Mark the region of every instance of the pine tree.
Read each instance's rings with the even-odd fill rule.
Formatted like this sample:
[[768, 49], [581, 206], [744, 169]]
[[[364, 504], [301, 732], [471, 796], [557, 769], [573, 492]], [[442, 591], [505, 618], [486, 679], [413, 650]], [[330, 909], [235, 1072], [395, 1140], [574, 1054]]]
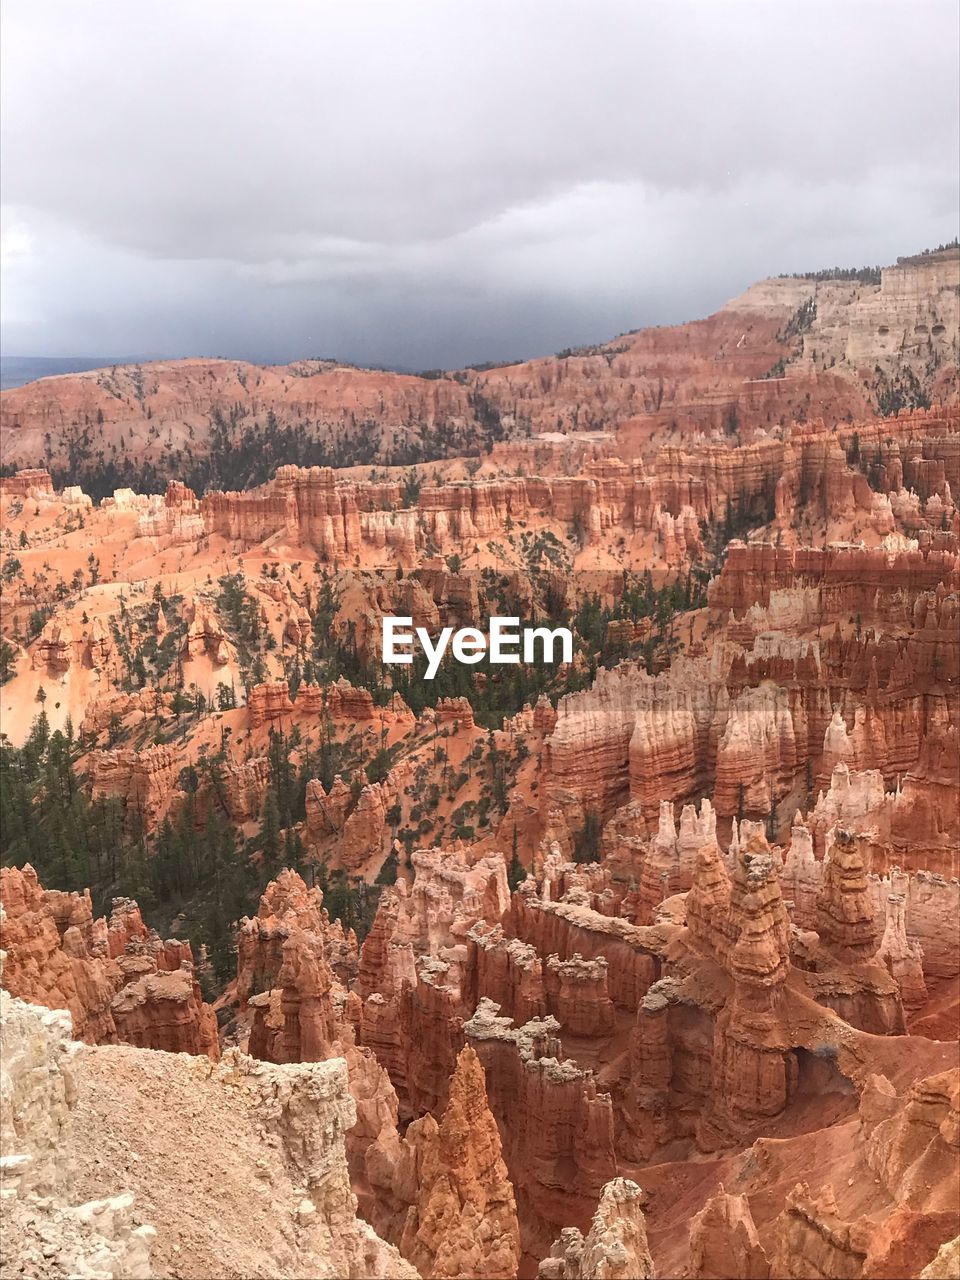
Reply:
[[514, 826], [512, 841], [512, 855], [508, 870], [508, 882], [511, 892], [516, 891], [520, 883], [527, 878], [527, 870], [523, 867], [518, 854], [518, 834], [515, 824]]
[[265, 865], [271, 865], [277, 862], [280, 852], [280, 818], [275, 791], [271, 789], [266, 794], [260, 828], [259, 841]]

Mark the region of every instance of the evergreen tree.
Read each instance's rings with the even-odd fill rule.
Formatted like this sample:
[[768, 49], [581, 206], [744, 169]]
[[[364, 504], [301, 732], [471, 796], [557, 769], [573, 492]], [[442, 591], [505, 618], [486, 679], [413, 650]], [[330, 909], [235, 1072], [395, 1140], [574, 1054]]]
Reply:
[[508, 871], [508, 883], [512, 892], [517, 890], [520, 883], [527, 878], [527, 871], [520, 861], [518, 853], [518, 835], [515, 825], [512, 840], [512, 853]]
[[259, 844], [265, 865], [269, 867], [277, 862], [280, 852], [280, 819], [277, 798], [274, 790], [268, 789], [264, 804], [259, 833]]
[[602, 826], [599, 815], [593, 810], [586, 812], [584, 826], [575, 836], [574, 855], [574, 861], [578, 863], [585, 863], [598, 862], [600, 858], [600, 841]]

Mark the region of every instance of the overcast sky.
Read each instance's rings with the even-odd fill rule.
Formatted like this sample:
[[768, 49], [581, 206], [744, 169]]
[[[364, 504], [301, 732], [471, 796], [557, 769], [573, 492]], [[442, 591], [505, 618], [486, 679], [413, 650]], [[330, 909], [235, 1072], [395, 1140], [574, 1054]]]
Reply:
[[635, 327], [704, 316], [762, 275], [839, 264], [881, 263], [954, 237], [958, 220], [958, 8], [956, 0], [645, 0], [162, 0], [2, 0], [2, 350], [7, 355], [206, 354], [278, 361], [316, 354], [416, 368], [545, 353]]

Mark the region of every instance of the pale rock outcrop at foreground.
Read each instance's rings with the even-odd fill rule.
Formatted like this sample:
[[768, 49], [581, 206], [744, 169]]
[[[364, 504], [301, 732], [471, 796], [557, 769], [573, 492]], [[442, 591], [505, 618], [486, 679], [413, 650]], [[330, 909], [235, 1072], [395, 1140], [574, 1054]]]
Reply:
[[920, 1274], [920, 1280], [955, 1280], [956, 1276], [960, 1275], [960, 1235], [953, 1240], [944, 1244], [939, 1250], [937, 1255], [924, 1269]]
[[635, 1182], [617, 1177], [605, 1185], [588, 1234], [585, 1238], [577, 1228], [565, 1228], [539, 1266], [538, 1280], [653, 1280], [654, 1271], [647, 1244], [644, 1215], [642, 1210], [643, 1192]]
[[38, 1278], [69, 1276], [124, 1280], [145, 1280], [154, 1274], [149, 1258], [156, 1231], [148, 1224], [134, 1225], [134, 1197], [128, 1193], [77, 1203], [69, 1153], [59, 1139], [77, 1095], [75, 1072], [80, 1043], [71, 1040], [70, 1014], [30, 1005], [0, 990], [0, 1155], [2, 1174], [0, 1209], [4, 1277]]
[[[31, 1006], [0, 993], [3, 1064], [0, 1127], [5, 1176], [3, 1201], [4, 1275], [30, 1277], [82, 1276], [136, 1280], [154, 1275], [191, 1278], [260, 1276], [416, 1280], [415, 1270], [358, 1218], [346, 1164], [344, 1134], [356, 1119], [343, 1060], [282, 1066], [263, 1065], [233, 1050], [216, 1066], [207, 1059], [117, 1046], [83, 1047], [69, 1039], [69, 1016]], [[113, 1192], [122, 1177], [125, 1193], [103, 1200], [104, 1189]], [[154, 1226], [135, 1225], [141, 1212]], [[92, 1200], [70, 1209], [66, 1196], [72, 1201]]]

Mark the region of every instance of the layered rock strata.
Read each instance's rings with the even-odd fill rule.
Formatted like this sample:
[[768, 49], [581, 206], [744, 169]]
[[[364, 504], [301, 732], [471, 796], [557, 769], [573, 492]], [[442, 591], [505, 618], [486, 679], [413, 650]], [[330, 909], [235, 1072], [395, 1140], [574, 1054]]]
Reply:
[[510, 1020], [499, 1016], [498, 1006], [483, 998], [472, 1018], [464, 1024], [464, 1036], [484, 1066], [490, 1105], [500, 1129], [507, 1167], [518, 1196], [521, 1220], [540, 1230], [558, 1229], [564, 1222], [587, 1225], [605, 1183], [616, 1174], [613, 1112], [610, 1097], [598, 1090], [592, 1073], [561, 1057], [557, 1023], [551, 1016], [515, 1028]]
[[0, 869], [0, 898], [5, 912], [0, 935], [7, 956], [4, 984], [11, 993], [51, 1008], [67, 1008], [78, 1036], [91, 1043], [112, 1043], [118, 1040], [172, 1051], [220, 1057], [215, 1013], [203, 1000], [194, 975], [190, 944], [176, 940], [165, 942], [145, 927], [135, 902], [115, 898], [110, 920], [94, 918], [90, 896], [42, 889], [31, 866], [22, 869]]

